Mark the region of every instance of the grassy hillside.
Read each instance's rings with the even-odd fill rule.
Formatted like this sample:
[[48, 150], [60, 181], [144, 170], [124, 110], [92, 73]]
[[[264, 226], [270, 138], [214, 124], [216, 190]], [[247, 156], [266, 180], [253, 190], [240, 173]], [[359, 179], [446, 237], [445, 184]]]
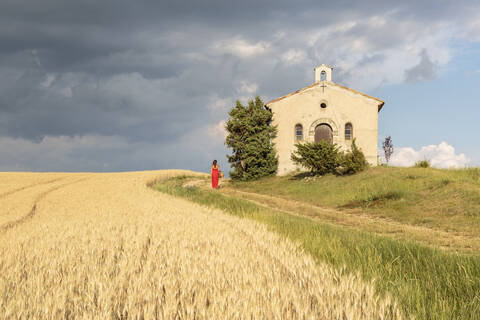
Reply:
[[[342, 268], [347, 273], [359, 273], [364, 279], [375, 279], [377, 293], [382, 296], [389, 293], [399, 302], [407, 318], [424, 319], [480, 319], [480, 259], [478, 255], [465, 256], [437, 250], [408, 241], [402, 241], [380, 236], [367, 232], [336, 226], [306, 217], [291, 215], [284, 212], [263, 207], [253, 202], [218, 193], [217, 190], [207, 190], [197, 187], [184, 187], [186, 180], [177, 178], [156, 185], [157, 190], [185, 198], [201, 204], [219, 208], [230, 214], [254, 220], [264, 224], [270, 229], [300, 244], [302, 249], [309, 253], [319, 262], [325, 262], [337, 268]], [[255, 190], [260, 189], [265, 192], [265, 186], [272, 188], [278, 187], [284, 196], [294, 197], [296, 193], [301, 193], [305, 200], [316, 204], [316, 196], [322, 189], [320, 181], [310, 181], [298, 180], [288, 177], [266, 179], [259, 182], [237, 185], [246, 189]], [[367, 176], [375, 176], [381, 174], [384, 168], [378, 168], [356, 177], [340, 178], [348, 190], [346, 180], [368, 180]], [[339, 203], [330, 202], [330, 206], [340, 206], [353, 201], [344, 201]], [[333, 185], [340, 182], [335, 182], [336, 177], [324, 177]], [[471, 179], [468, 172], [465, 179]]]
[[422, 226], [431, 228], [468, 234], [480, 234], [480, 168], [457, 170], [442, 170], [430, 168], [411, 168], [375, 167], [356, 175], [339, 177], [331, 175], [313, 178], [303, 175], [268, 178], [253, 182], [239, 182], [230, 184], [230, 188], [262, 194], [276, 196], [322, 207], [327, 207], [343, 210], [354, 210], [376, 217], [390, 219], [404, 224]]

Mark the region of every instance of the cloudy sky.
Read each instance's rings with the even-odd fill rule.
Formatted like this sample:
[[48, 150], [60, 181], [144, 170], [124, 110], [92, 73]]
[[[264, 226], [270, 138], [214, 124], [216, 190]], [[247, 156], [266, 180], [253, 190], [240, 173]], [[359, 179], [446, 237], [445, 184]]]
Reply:
[[243, 101], [257, 94], [267, 101], [314, 83], [313, 67], [322, 63], [334, 66], [333, 81], [367, 93], [387, 101], [379, 116], [379, 146], [385, 135], [391, 135], [395, 146], [393, 164], [406, 165], [427, 157], [439, 167], [480, 165], [479, 124], [480, 118], [480, 4], [476, 1], [312, 1], [252, 0], [236, 1], [214, 0], [193, 1], [43, 0], [39, 1], [1, 0], [0, 5], [0, 170], [67, 171], [106, 171], [180, 168], [207, 171], [212, 159], [217, 158], [226, 167], [223, 123], [236, 98]]

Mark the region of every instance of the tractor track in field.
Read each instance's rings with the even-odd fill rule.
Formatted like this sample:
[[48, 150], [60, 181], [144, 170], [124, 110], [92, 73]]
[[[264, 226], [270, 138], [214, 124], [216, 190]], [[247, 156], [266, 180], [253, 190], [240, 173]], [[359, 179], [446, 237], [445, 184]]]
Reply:
[[[74, 181], [70, 181], [53, 187], [39, 194], [34, 201], [34, 203], [29, 213], [16, 220], [6, 223], [0, 226], [0, 232], [4, 232], [26, 222], [34, 217], [36, 213], [36, 208], [38, 203], [45, 197], [50, 193], [72, 184], [73, 184], [89, 179], [89, 177], [83, 177], [85, 178], [78, 179]], [[13, 190], [7, 195], [9, 195], [29, 188], [35, 186], [43, 185], [55, 182], [56, 181], [63, 180], [66, 178], [59, 178], [49, 182], [39, 183], [33, 185]]]
[[11, 190], [5, 192], [0, 194], [0, 199], [22, 191], [30, 189], [38, 186], [45, 185], [66, 179], [63, 177], [59, 177], [61, 178], [52, 179], [47, 181], [41, 182], [36, 183], [21, 187]]

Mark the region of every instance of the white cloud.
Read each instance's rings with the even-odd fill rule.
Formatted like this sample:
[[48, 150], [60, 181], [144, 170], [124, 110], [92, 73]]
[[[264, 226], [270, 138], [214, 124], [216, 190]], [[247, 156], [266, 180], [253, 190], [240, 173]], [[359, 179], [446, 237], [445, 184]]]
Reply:
[[209, 105], [208, 103], [207, 107], [208, 109], [214, 111], [223, 111], [233, 106], [233, 100], [230, 98], [221, 98], [216, 94], [215, 94], [210, 97]]
[[56, 74], [46, 73], [44, 77], [43, 81], [40, 82], [41, 87], [45, 90], [50, 94], [55, 95], [71, 98], [73, 97], [73, 89], [78, 86], [80, 86], [86, 82], [88, 83], [86, 74], [80, 73], [58, 73]]
[[284, 31], [278, 31], [273, 35], [274, 39], [279, 40], [281, 40], [285, 38], [286, 34]]
[[33, 49], [32, 51], [31, 49], [31, 53], [33, 61], [38, 68], [43, 68], [43, 67], [38, 56], [38, 53], [36, 49]]
[[255, 83], [244, 80], [240, 82], [240, 87], [238, 88], [238, 92], [243, 94], [252, 95], [256, 93], [258, 89], [258, 85]]
[[390, 164], [396, 166], [413, 166], [416, 162], [424, 159], [428, 160], [433, 167], [442, 168], [463, 168], [469, 164], [470, 160], [464, 153], [456, 154], [454, 147], [445, 142], [442, 142], [438, 145], [430, 145], [421, 147], [418, 151], [410, 147], [406, 147], [396, 148], [390, 160]]
[[328, 40], [330, 40], [330, 35], [333, 34], [344, 33], [348, 31], [354, 27], [357, 23], [354, 21], [347, 21], [331, 25], [315, 30], [310, 31], [308, 34], [308, 42], [307, 42], [309, 46], [314, 46], [318, 43], [328, 43]]
[[66, 97], [70, 98], [74, 96], [73, 95], [72, 88], [70, 87], [66, 87], [62, 89], [61, 88], [60, 93]]
[[266, 52], [270, 46], [269, 42], [262, 41], [255, 43], [251, 43], [241, 37], [237, 37], [233, 39], [224, 40], [214, 43], [213, 47], [214, 51], [222, 54], [227, 53], [232, 54], [241, 58], [246, 58], [262, 54]]
[[236, 88], [235, 98], [231, 98], [231, 101], [239, 100], [240, 102], [245, 103], [251, 99], [258, 94], [258, 91], [259, 87], [257, 83], [248, 81], [246, 80], [242, 80], [238, 82], [237, 81]]
[[[480, 14], [478, 14], [468, 18], [465, 22], [464, 21], [465, 25], [460, 31], [459, 35], [464, 38], [465, 38], [470, 41], [480, 41]], [[472, 10], [472, 12], [478, 12], [478, 8], [474, 9], [476, 10]]]
[[208, 135], [212, 138], [220, 141], [224, 141], [227, 135], [227, 132], [225, 128], [226, 122], [225, 120], [220, 120], [220, 121], [207, 127], [207, 131]]
[[41, 84], [43, 87], [48, 88], [52, 85], [53, 82], [56, 78], [57, 77], [53, 74], [47, 74], [45, 77], [45, 79]]
[[282, 60], [287, 63], [290, 64], [298, 64], [306, 61], [307, 59], [307, 55], [305, 51], [301, 50], [294, 49], [290, 49], [281, 56]]
[[[339, 79], [346, 85], [361, 90], [366, 90], [387, 84], [395, 84], [404, 82], [406, 78], [405, 71], [415, 67], [421, 63], [423, 57], [427, 54], [434, 67], [440, 68], [446, 65], [451, 59], [454, 53], [451, 43], [460, 27], [449, 22], [434, 22], [427, 26], [420, 22], [408, 19], [397, 19], [394, 11], [383, 15], [357, 19], [343, 22], [313, 30], [302, 41], [308, 45], [306, 49], [310, 54], [310, 58], [315, 64], [325, 63], [334, 66], [333, 82]], [[290, 34], [289, 39], [297, 39], [295, 45], [302, 36]]]

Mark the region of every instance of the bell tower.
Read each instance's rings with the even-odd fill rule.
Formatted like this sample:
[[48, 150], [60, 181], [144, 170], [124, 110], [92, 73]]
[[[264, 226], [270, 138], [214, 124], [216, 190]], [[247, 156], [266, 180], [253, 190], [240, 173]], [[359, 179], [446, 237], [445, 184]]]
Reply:
[[315, 78], [315, 83], [317, 83], [321, 81], [332, 81], [332, 72], [333, 68], [324, 64], [321, 65], [314, 68]]

